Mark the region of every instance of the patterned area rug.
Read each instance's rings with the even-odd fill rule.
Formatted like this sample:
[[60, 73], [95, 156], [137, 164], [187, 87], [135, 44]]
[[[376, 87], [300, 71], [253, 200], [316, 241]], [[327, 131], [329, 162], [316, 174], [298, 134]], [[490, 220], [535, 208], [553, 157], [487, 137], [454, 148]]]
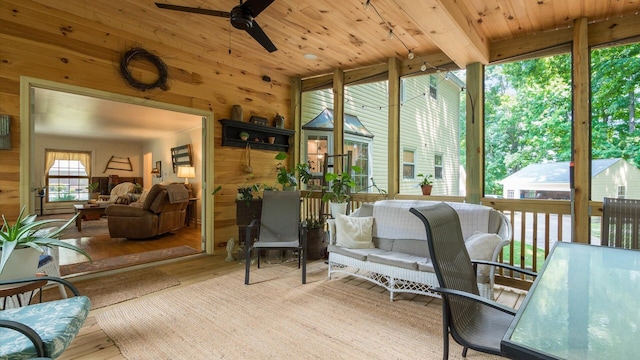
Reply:
[[75, 274], [110, 270], [146, 263], [168, 259], [184, 256], [198, 254], [198, 251], [188, 246], [182, 246], [176, 247], [120, 256], [103, 259], [94, 260], [93, 263], [85, 262], [75, 263], [61, 266], [60, 271], [62, 276], [70, 274]]

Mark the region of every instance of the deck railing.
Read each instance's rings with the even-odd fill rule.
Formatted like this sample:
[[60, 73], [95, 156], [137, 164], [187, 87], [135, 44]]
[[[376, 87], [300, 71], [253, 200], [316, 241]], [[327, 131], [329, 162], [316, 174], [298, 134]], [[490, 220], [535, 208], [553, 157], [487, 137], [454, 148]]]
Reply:
[[[571, 227], [571, 206], [569, 201], [563, 200], [505, 199], [483, 198], [481, 203], [504, 213], [509, 219], [512, 225], [511, 241], [500, 256], [499, 261], [538, 272], [556, 241], [572, 242]], [[496, 283], [517, 288], [528, 289], [533, 280], [516, 272], [496, 270]], [[303, 192], [303, 217], [309, 217], [319, 213], [321, 204], [320, 192]], [[387, 198], [384, 194], [353, 194], [350, 203], [351, 210], [356, 209], [364, 202], [371, 202]], [[398, 195], [395, 199], [416, 199], [464, 202], [464, 197], [434, 197]], [[591, 202], [591, 211], [592, 217], [598, 220], [602, 213], [602, 202]], [[592, 234], [592, 238], [598, 237], [595, 241], [590, 238], [589, 243], [600, 243], [598, 234]]]

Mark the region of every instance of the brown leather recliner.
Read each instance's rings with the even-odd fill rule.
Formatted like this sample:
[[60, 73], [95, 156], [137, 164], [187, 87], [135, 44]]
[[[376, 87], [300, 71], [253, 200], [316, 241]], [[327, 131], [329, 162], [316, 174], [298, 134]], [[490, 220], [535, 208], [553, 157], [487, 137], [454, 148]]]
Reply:
[[108, 217], [108, 225], [110, 236], [114, 238], [145, 239], [180, 229], [185, 224], [186, 209], [188, 205], [189, 197], [188, 191], [183, 184], [162, 185], [157, 183], [150, 190], [144, 201], [133, 203], [129, 205], [115, 204], [107, 207], [105, 213]]

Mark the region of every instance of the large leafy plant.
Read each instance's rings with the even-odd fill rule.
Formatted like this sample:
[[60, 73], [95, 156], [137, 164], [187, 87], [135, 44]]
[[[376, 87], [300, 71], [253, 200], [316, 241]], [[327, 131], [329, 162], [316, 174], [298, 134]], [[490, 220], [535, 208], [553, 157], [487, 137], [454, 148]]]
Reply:
[[[331, 184], [328, 188], [330, 191], [324, 194], [322, 200], [326, 202], [330, 201], [336, 203], [343, 203], [348, 201], [350, 197], [350, 190], [357, 185], [350, 172], [344, 172], [340, 174], [330, 173], [325, 174], [325, 180]], [[353, 166], [352, 169], [356, 174], [363, 170], [358, 166]]]
[[[277, 166], [277, 182], [284, 187], [292, 187], [298, 185], [298, 181], [297, 176], [299, 176], [302, 183], [307, 184], [312, 177], [309, 169], [309, 165], [305, 163], [301, 163], [297, 164], [289, 170], [288, 170], [286, 166], [279, 163]], [[275, 157], [276, 160], [283, 160], [287, 159], [288, 155], [283, 152], [279, 152]]]
[[1, 252], [0, 265], [0, 273], [3, 270], [5, 265], [13, 252], [17, 248], [30, 247], [42, 252], [44, 247], [60, 247], [69, 249], [80, 253], [92, 261], [90, 255], [82, 249], [74, 245], [58, 240], [57, 236], [76, 220], [78, 213], [62, 226], [58, 227], [55, 231], [41, 235], [37, 232], [44, 227], [54, 223], [64, 222], [64, 220], [56, 219], [36, 220], [37, 214], [30, 215], [23, 218], [25, 209], [23, 206], [16, 221], [12, 226], [2, 214], [3, 225], [0, 229], [0, 248]]

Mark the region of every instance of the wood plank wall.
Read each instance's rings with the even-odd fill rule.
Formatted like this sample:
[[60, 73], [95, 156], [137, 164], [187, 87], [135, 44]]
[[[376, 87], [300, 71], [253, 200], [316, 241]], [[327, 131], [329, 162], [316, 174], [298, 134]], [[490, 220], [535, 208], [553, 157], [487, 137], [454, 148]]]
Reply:
[[[274, 119], [276, 112], [285, 116], [285, 127], [291, 129], [290, 102], [291, 79], [276, 73], [265, 74], [261, 69], [252, 65], [250, 59], [226, 58], [227, 53], [219, 54], [189, 52], [188, 44], [169, 42], [161, 43], [150, 34], [142, 33], [133, 25], [117, 19], [99, 22], [92, 20], [88, 9], [80, 6], [71, 13], [48, 7], [31, 1], [15, 0], [1, 0], [0, 5], [0, 106], [0, 114], [8, 114], [11, 118], [11, 150], [0, 150], [0, 213], [6, 215], [8, 219], [16, 219], [21, 206], [19, 193], [20, 175], [20, 76], [26, 76], [124, 95], [137, 97], [214, 112], [215, 140], [214, 154], [203, 154], [202, 159], [214, 159], [214, 187], [222, 184], [222, 191], [213, 197], [210, 190], [206, 195], [215, 200], [215, 247], [223, 246], [230, 237], [238, 237], [235, 222], [235, 202], [237, 186], [247, 181], [247, 174], [242, 171], [244, 149], [221, 146], [221, 126], [217, 119], [230, 117], [232, 104], [241, 104], [246, 122], [252, 114]], [[168, 91], [156, 89], [142, 92], [129, 86], [118, 73], [120, 55], [135, 46], [143, 48], [159, 56], [169, 67]], [[276, 169], [273, 151], [253, 150], [251, 154], [254, 177], [250, 183], [275, 183]], [[153, 79], [156, 74], [153, 67], [142, 65], [130, 69], [144, 79]], [[272, 78], [270, 82], [262, 81], [263, 74]]]

